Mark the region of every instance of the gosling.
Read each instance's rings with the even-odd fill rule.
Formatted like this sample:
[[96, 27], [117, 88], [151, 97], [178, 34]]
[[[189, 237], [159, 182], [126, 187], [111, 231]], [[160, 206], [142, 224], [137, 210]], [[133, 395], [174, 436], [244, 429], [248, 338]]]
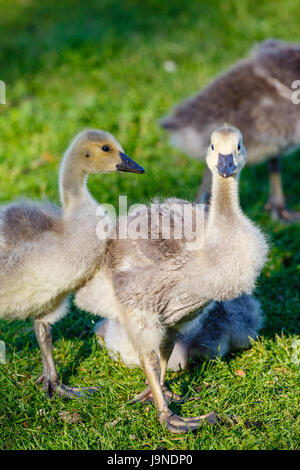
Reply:
[[[52, 353], [51, 325], [67, 314], [67, 295], [93, 274], [97, 266], [102, 264], [106, 248], [106, 240], [98, 238], [96, 230], [100, 218], [96, 217], [98, 205], [89, 192], [86, 185], [87, 175], [94, 173], [108, 173], [118, 171], [126, 171], [143, 174], [143, 169], [127, 156], [118, 142], [111, 134], [98, 130], [86, 130], [76, 137], [66, 152], [61, 165], [59, 181], [62, 209], [48, 202], [40, 203], [28, 200], [9, 204], [0, 208], [0, 317], [11, 320], [33, 318], [36, 337], [42, 354], [43, 372], [37, 383], [43, 383], [43, 388], [51, 397], [54, 393], [71, 398], [81, 395], [80, 389], [63, 385], [59, 380]], [[82, 389], [83, 394], [95, 391], [95, 388]]]
[[[256, 164], [268, 160], [269, 168], [270, 197], [264, 209], [271, 213], [272, 218], [287, 222], [300, 221], [300, 213], [287, 209], [281, 178], [280, 160], [282, 154], [288, 154], [300, 145], [300, 105], [293, 100], [293, 93], [299, 99], [299, 92], [295, 89], [295, 85], [300, 76], [300, 45], [269, 39], [256, 46], [248, 58], [238, 63], [213, 81], [197, 95], [179, 104], [173, 113], [161, 120], [161, 126], [171, 133], [170, 143], [186, 152], [191, 156], [203, 161], [205, 157], [205, 150], [208, 144], [211, 131], [225, 121], [232, 123], [241, 130], [247, 150], [247, 164]], [[206, 169], [197, 197], [195, 201], [208, 202], [211, 191], [211, 173]]]
[[[146, 207], [131, 215], [130, 220], [148, 227], [149, 237], [136, 238], [130, 236], [126, 239], [116, 238], [108, 241], [106, 258], [102, 268], [75, 294], [75, 303], [81, 308], [104, 317], [118, 320], [123, 326], [138, 355], [149, 385], [146, 390], [137, 396], [133, 401], [139, 401], [152, 396], [156, 407], [160, 423], [165, 425], [170, 432], [183, 433], [197, 429], [205, 421], [214, 422], [214, 412], [195, 418], [184, 418], [173, 414], [167, 404], [167, 392], [164, 386], [166, 367], [174, 346], [178, 328], [201, 312], [212, 300], [219, 301], [231, 300], [245, 293], [250, 294], [265, 262], [268, 249], [264, 235], [243, 213], [239, 204], [238, 186], [240, 173], [245, 163], [246, 155], [241, 133], [235, 127], [225, 126], [213, 132], [207, 155], [207, 164], [213, 174], [212, 197], [207, 216], [205, 206], [178, 200], [167, 200], [151, 209]], [[186, 226], [180, 238], [164, 235], [170, 223], [174, 234], [183, 222]], [[158, 237], [151, 238], [151, 224], [156, 225]], [[191, 238], [187, 233], [194, 234]]]

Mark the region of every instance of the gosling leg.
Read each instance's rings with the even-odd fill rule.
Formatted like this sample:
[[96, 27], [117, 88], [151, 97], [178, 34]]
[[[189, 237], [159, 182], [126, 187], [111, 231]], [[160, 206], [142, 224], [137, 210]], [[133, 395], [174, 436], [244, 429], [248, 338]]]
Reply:
[[214, 412], [195, 418], [183, 418], [176, 415], [168, 408], [166, 400], [163, 393], [160, 381], [161, 381], [161, 372], [159, 359], [156, 353], [153, 351], [150, 353], [140, 353], [140, 361], [151, 389], [154, 401], [158, 414], [160, 423], [165, 425], [168, 430], [173, 433], [185, 433], [189, 431], [194, 431], [202, 425], [205, 420], [211, 424], [215, 422], [215, 416]]
[[178, 395], [173, 393], [169, 390], [168, 390], [164, 384], [165, 382], [165, 376], [169, 359], [172, 353], [174, 346], [176, 338], [176, 333], [171, 331], [166, 335], [166, 336], [160, 348], [160, 367], [161, 371], [160, 376], [160, 383], [165, 397], [168, 403], [172, 402], [180, 403], [184, 402], [184, 398]]
[[269, 171], [270, 193], [269, 199], [265, 207], [265, 209], [271, 213], [271, 217], [276, 220], [280, 220], [284, 222], [291, 222], [300, 221], [300, 213], [296, 211], [289, 210], [286, 206], [282, 183], [281, 172], [281, 166], [280, 157], [275, 157], [269, 160]]
[[[164, 379], [167, 368], [168, 361], [173, 349], [175, 337], [176, 335], [169, 336], [165, 340], [162, 346], [161, 350], [160, 363], [161, 371], [160, 378], [160, 382], [164, 396], [168, 404], [171, 402], [181, 403], [184, 401], [183, 397], [176, 394], [167, 389], [167, 388], [164, 384]], [[154, 400], [151, 388], [148, 386], [144, 391], [134, 397], [129, 403], [132, 404], [139, 402], [146, 403], [150, 402], [154, 402]]]
[[41, 320], [35, 320], [34, 325], [35, 334], [41, 351], [43, 366], [43, 373], [36, 383], [43, 383], [43, 390], [51, 397], [55, 394], [69, 398], [81, 397], [95, 392], [98, 388], [84, 388], [68, 387], [64, 385], [59, 381], [52, 353], [52, 342], [51, 325]]

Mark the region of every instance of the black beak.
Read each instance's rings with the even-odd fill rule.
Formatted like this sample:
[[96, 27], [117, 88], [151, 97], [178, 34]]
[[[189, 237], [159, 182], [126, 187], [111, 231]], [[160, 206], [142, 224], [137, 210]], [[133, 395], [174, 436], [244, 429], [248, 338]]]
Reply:
[[232, 175], [236, 167], [233, 160], [233, 154], [224, 155], [220, 153], [219, 154], [219, 159], [217, 167], [219, 173], [222, 177], [226, 178]]
[[131, 172], [141, 174], [145, 173], [145, 170], [139, 165], [125, 154], [121, 152], [120, 151], [121, 163], [116, 165], [117, 170], [123, 172]]

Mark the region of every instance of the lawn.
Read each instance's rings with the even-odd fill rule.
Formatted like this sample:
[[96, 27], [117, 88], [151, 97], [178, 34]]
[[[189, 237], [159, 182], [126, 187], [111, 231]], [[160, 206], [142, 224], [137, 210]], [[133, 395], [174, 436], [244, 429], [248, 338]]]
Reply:
[[[121, 0], [57, 1], [13, 0], [9, 2], [0, 0], [0, 79], [6, 82], [7, 104], [0, 107], [0, 203], [22, 196], [40, 199], [46, 197], [58, 202], [57, 171], [62, 154], [72, 137], [84, 127], [95, 127], [110, 130], [119, 139], [127, 153], [146, 169], [146, 176], [116, 174], [90, 177], [89, 189], [99, 201], [117, 204], [119, 195], [128, 195], [129, 203], [144, 202], [156, 195], [194, 199], [205, 165], [168, 146], [167, 136], [156, 123], [175, 103], [204, 86], [216, 75], [248, 52], [254, 42], [271, 36], [300, 42], [300, 4], [294, 0], [253, 0], [201, 1]], [[55, 361], [64, 382], [73, 385], [100, 385], [100, 391], [87, 401], [49, 400], [34, 382], [41, 372], [40, 354], [34, 335], [32, 321], [0, 322], [0, 337], [7, 346], [7, 363], [0, 366], [0, 449], [299, 449], [299, 360], [295, 341], [299, 341], [300, 257], [300, 226], [274, 223], [262, 209], [268, 195], [267, 166], [263, 164], [243, 170], [241, 181], [241, 203], [246, 213], [265, 229], [271, 240], [270, 257], [257, 284], [256, 295], [261, 301], [265, 317], [265, 324], [259, 339], [249, 350], [232, 355], [224, 360], [205, 361], [178, 373], [168, 373], [169, 386], [177, 393], [187, 393], [189, 401], [171, 408], [181, 415], [194, 416], [213, 410], [217, 412], [220, 422], [214, 427], [205, 424], [196, 434], [171, 435], [158, 424], [153, 405], [129, 405], [127, 401], [144, 387], [144, 376], [140, 369], [129, 370], [110, 359], [106, 351], [100, 352], [92, 330], [96, 318], [72, 308], [71, 314], [55, 325], [53, 332]], [[289, 206], [300, 211], [300, 151], [284, 160], [284, 182]], [[173, 72], [167, 71], [164, 64], [171, 60], [176, 66]], [[245, 376], [236, 375], [237, 369], [243, 369]]]

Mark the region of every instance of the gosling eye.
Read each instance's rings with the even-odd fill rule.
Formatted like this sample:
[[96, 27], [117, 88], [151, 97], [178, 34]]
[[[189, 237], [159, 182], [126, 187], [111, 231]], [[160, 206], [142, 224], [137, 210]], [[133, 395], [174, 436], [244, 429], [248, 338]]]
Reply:
[[86, 158], [89, 158], [91, 155], [89, 150], [86, 150], [85, 155]]
[[237, 150], [240, 151], [241, 149], [241, 144], [239, 143], [237, 147]]
[[107, 153], [111, 150], [110, 146], [107, 145], [103, 145], [102, 148], [103, 151]]
[[211, 150], [214, 151], [214, 144], [211, 144]]

